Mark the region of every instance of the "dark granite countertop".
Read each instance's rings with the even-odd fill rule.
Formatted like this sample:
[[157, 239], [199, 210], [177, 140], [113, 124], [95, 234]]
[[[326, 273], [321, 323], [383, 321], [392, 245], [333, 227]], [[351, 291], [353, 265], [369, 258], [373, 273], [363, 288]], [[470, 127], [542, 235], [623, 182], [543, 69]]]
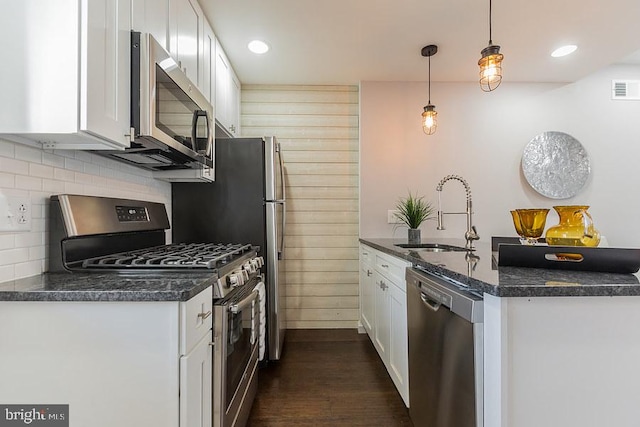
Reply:
[[0, 301], [110, 301], [114, 302], [137, 301], [186, 301], [212, 285], [217, 279], [216, 272], [176, 272], [144, 274], [120, 274], [114, 273], [46, 273], [36, 276], [0, 283]]
[[[497, 267], [496, 256], [488, 242], [475, 242], [476, 249], [470, 257], [467, 252], [433, 252], [404, 249], [394, 245], [398, 243], [407, 243], [405, 239], [377, 238], [360, 238], [360, 242], [386, 253], [406, 260], [427, 270], [453, 279], [481, 292], [500, 297], [572, 296], [640, 296], [640, 273], [630, 274], [620, 274], [532, 268], [516, 267]], [[438, 243], [459, 246], [464, 246], [464, 239], [428, 239], [428, 243]]]

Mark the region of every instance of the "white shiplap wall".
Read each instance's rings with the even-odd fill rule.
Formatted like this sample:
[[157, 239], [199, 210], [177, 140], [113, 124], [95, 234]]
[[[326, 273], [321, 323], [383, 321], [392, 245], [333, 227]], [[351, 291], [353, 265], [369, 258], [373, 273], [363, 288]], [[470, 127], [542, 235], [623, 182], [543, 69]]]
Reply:
[[46, 270], [47, 262], [48, 225], [47, 221], [49, 196], [64, 193], [147, 200], [166, 203], [170, 217], [171, 184], [153, 179], [150, 172], [121, 163], [89, 152], [69, 150], [43, 150], [35, 143], [31, 146], [11, 142], [0, 139], [0, 194], [11, 196], [28, 196], [32, 204], [31, 214], [32, 226], [29, 232], [0, 232], [0, 282], [36, 275]]
[[287, 199], [286, 256], [287, 285], [287, 328], [356, 328], [359, 310], [358, 293], [358, 268], [359, 192], [358, 188], [359, 112], [359, 95], [357, 86], [282, 86], [242, 85], [241, 128], [243, 137], [276, 135], [282, 146], [287, 176], [286, 182]]

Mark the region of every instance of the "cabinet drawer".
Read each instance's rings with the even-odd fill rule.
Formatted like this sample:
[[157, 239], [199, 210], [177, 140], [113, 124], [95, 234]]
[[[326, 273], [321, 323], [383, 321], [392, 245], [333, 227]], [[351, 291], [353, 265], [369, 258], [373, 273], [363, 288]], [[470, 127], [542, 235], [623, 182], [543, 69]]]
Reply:
[[396, 285], [401, 287], [404, 291], [405, 273], [406, 267], [411, 265], [410, 263], [380, 252], [376, 254], [376, 261], [375, 266], [376, 270]]
[[211, 332], [213, 322], [212, 291], [212, 287], [209, 287], [188, 301], [180, 303], [180, 320], [181, 324], [180, 329], [180, 354], [184, 355], [188, 353], [206, 334]]
[[361, 262], [366, 263], [372, 265], [374, 264], [375, 256], [377, 251], [374, 249], [367, 246], [361, 245], [360, 246], [360, 258]]

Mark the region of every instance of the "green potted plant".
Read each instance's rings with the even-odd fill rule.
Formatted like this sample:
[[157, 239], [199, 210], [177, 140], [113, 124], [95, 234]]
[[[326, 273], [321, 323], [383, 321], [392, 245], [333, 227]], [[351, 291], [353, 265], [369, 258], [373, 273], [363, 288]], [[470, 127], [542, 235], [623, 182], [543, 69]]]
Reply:
[[432, 205], [429, 201], [425, 201], [423, 196], [413, 196], [410, 191], [408, 197], [400, 199], [396, 206], [395, 217], [408, 227], [408, 244], [419, 244], [421, 240], [420, 225], [426, 220], [433, 218], [434, 209]]

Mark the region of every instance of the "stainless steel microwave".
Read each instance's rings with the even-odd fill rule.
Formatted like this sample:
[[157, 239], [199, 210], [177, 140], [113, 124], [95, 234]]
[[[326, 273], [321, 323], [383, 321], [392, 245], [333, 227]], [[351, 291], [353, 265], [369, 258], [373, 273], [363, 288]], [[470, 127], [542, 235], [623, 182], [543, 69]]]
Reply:
[[112, 151], [99, 153], [136, 166], [156, 171], [184, 169], [210, 168], [209, 174], [213, 175], [215, 148], [214, 150], [213, 106], [189, 79], [170, 55], [151, 35], [133, 31], [131, 37], [131, 127], [132, 135], [131, 146], [123, 151]]

